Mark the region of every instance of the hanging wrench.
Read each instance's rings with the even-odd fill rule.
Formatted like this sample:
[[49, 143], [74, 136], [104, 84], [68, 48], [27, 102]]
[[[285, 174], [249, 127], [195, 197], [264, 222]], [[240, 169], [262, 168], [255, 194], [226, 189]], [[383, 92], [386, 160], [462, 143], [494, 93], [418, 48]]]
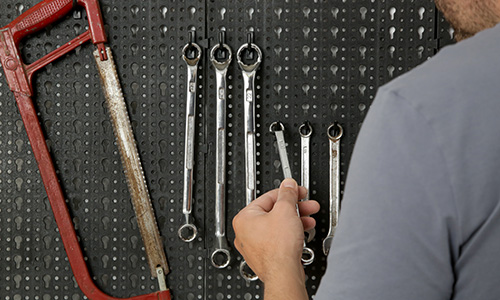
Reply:
[[179, 228], [178, 233], [179, 237], [185, 242], [191, 242], [197, 237], [197, 228], [193, 223], [191, 214], [192, 212], [192, 205], [193, 195], [192, 193], [193, 181], [194, 154], [196, 107], [196, 84], [198, 63], [201, 57], [202, 50], [195, 42], [195, 35], [192, 30], [189, 34], [189, 43], [184, 46], [183, 51], [183, 58], [187, 65], [187, 92], [186, 115], [185, 145], [184, 160], [184, 176], [183, 199], [183, 204], [184, 224]]
[[341, 125], [336, 122], [328, 127], [327, 133], [329, 138], [330, 158], [330, 173], [329, 171], [330, 183], [329, 197], [330, 205], [329, 210], [330, 228], [327, 237], [323, 241], [323, 251], [325, 255], [328, 255], [337, 225], [339, 212], [340, 190], [340, 177], [339, 170], [340, 164], [339, 160], [340, 154], [340, 140], [343, 134], [343, 129]]
[[[283, 133], [285, 129], [283, 123], [279, 122], [273, 122], [269, 128], [270, 132], [274, 133], [276, 138], [280, 160], [284, 176], [284, 178], [292, 178], [292, 173], [288, 159], [286, 148], [286, 145]], [[303, 246], [303, 251], [301, 259], [303, 265], [307, 265], [311, 264], [314, 260], [314, 251], [310, 248], [306, 247], [306, 242], [304, 239]], [[300, 219], [300, 213], [299, 208], [297, 202], [296, 207], [297, 213]]]
[[216, 71], [216, 98], [217, 106], [216, 117], [217, 121], [216, 132], [216, 189], [215, 212], [215, 248], [211, 255], [211, 262], [214, 267], [221, 269], [227, 267], [231, 260], [230, 250], [227, 242], [225, 228], [225, 190], [226, 168], [226, 89], [227, 85], [226, 80], [226, 76], [228, 68], [232, 59], [232, 53], [231, 49], [225, 42], [225, 32], [221, 31], [219, 37], [219, 43], [214, 46], [210, 52], [210, 59]]
[[[247, 43], [243, 45], [238, 49], [236, 57], [239, 65], [242, 71], [242, 75], [244, 83], [244, 120], [245, 142], [245, 153], [246, 205], [256, 198], [256, 151], [255, 128], [255, 77], [256, 71], [262, 60], [262, 53], [259, 47], [253, 43], [253, 33], [249, 33], [247, 37]], [[254, 281], [259, 278], [252, 272], [245, 271], [247, 264], [243, 260], [240, 265], [240, 273], [243, 278], [248, 281]]]
[[[306, 120], [299, 128], [299, 132], [301, 136], [301, 185], [307, 189], [307, 194], [305, 200], [310, 200], [310, 190], [309, 192], [310, 184], [310, 137], [313, 131], [311, 124]], [[314, 238], [316, 232], [314, 227], [306, 232], [306, 241], [307, 243], [311, 242]]]

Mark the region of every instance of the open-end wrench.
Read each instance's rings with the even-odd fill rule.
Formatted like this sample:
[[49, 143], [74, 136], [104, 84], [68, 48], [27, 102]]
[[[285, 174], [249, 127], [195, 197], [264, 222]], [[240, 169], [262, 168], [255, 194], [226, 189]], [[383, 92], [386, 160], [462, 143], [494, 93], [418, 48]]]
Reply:
[[340, 193], [340, 174], [339, 170], [340, 164], [340, 140], [343, 134], [343, 129], [341, 125], [336, 122], [328, 127], [327, 133], [329, 138], [330, 158], [330, 169], [329, 176], [330, 180], [329, 199], [330, 205], [329, 210], [330, 228], [327, 236], [323, 241], [323, 251], [325, 255], [328, 255], [338, 222], [339, 209]]
[[[286, 149], [286, 145], [284, 137], [284, 132], [285, 128], [282, 122], [273, 122], [269, 128], [270, 132], [275, 134], [281, 164], [284, 176], [284, 178], [292, 178], [292, 173], [289, 162]], [[311, 264], [314, 260], [314, 251], [310, 248], [306, 247], [306, 242], [304, 239], [303, 246], [303, 251], [301, 259], [303, 265], [307, 265]], [[297, 213], [300, 219], [300, 213], [299, 208], [297, 202], [296, 207]]]
[[[299, 126], [299, 131], [301, 138], [301, 185], [307, 189], [307, 196], [302, 200], [310, 200], [310, 190], [309, 192], [310, 184], [310, 138], [313, 132], [311, 124], [307, 121]], [[316, 232], [314, 227], [306, 232], [306, 241], [307, 243], [311, 242], [314, 238]]]
[[[256, 149], [255, 116], [255, 83], [256, 71], [262, 60], [262, 53], [259, 47], [253, 43], [253, 33], [249, 33], [247, 42], [238, 49], [236, 57], [238, 64], [242, 71], [242, 75], [244, 84], [244, 120], [245, 142], [245, 164], [246, 198], [246, 205], [256, 198]], [[259, 278], [248, 269], [246, 262], [243, 260], [240, 265], [240, 273], [243, 278], [248, 281], [254, 281]]]
[[215, 246], [211, 256], [211, 262], [213, 266], [220, 269], [228, 266], [231, 260], [230, 250], [226, 239], [225, 222], [225, 190], [226, 168], [226, 94], [227, 86], [226, 77], [227, 71], [232, 59], [232, 53], [231, 49], [225, 42], [225, 31], [220, 31], [219, 42], [210, 50], [210, 60], [216, 72], [216, 100], [217, 104], [216, 117], [217, 122], [216, 127], [216, 184], [215, 217]]
[[197, 227], [193, 224], [192, 215], [192, 207], [193, 195], [192, 191], [193, 183], [194, 151], [195, 136], [196, 102], [196, 84], [198, 63], [201, 57], [202, 51], [200, 47], [195, 42], [195, 34], [191, 30], [189, 40], [183, 49], [183, 58], [187, 66], [187, 91], [186, 114], [185, 144], [184, 161], [184, 175], [183, 198], [183, 206], [184, 224], [178, 229], [178, 234], [181, 239], [186, 242], [192, 242], [196, 237], [198, 232]]

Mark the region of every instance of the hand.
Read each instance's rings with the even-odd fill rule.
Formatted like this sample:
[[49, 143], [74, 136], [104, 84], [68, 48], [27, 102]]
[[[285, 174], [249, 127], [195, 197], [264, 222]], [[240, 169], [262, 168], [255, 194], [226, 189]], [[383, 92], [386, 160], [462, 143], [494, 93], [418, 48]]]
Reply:
[[319, 211], [319, 203], [313, 200], [299, 202], [299, 208], [302, 218], [297, 217], [296, 205], [300, 199], [305, 198], [307, 192], [304, 187], [299, 187], [293, 179], [284, 179], [279, 189], [272, 190], [253, 201], [233, 219], [233, 227], [236, 233], [235, 246], [245, 259], [248, 265], [264, 284], [278, 277], [289, 276], [301, 281], [303, 286], [305, 277], [301, 262], [301, 258], [304, 239], [304, 231], [311, 229], [316, 225], [315, 220], [308, 216]]

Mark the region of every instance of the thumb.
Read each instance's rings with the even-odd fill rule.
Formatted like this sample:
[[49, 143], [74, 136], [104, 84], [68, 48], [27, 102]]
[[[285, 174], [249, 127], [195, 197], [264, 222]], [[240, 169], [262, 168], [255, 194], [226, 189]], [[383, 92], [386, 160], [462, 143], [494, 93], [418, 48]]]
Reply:
[[297, 203], [298, 203], [298, 185], [296, 181], [291, 178], [287, 178], [282, 181], [282, 182], [280, 186], [277, 199], [277, 203], [276, 204], [280, 203], [282, 205], [288, 204], [293, 205], [294, 208]]

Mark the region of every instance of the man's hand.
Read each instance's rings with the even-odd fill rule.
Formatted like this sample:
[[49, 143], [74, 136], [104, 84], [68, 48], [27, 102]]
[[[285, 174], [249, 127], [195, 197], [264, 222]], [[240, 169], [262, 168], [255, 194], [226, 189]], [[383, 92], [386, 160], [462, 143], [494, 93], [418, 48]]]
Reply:
[[254, 271], [265, 284], [265, 299], [307, 299], [307, 294], [305, 288], [305, 277], [301, 261], [305, 230], [309, 230], [315, 226], [315, 220], [308, 216], [319, 211], [319, 203], [313, 200], [299, 202], [299, 208], [302, 218], [298, 217], [296, 207], [297, 202], [306, 196], [306, 189], [298, 186], [294, 179], [284, 179], [279, 189], [272, 190], [253, 201], [233, 219], [233, 227], [236, 234], [235, 245], [238, 251], [242, 254], [250, 268]]

